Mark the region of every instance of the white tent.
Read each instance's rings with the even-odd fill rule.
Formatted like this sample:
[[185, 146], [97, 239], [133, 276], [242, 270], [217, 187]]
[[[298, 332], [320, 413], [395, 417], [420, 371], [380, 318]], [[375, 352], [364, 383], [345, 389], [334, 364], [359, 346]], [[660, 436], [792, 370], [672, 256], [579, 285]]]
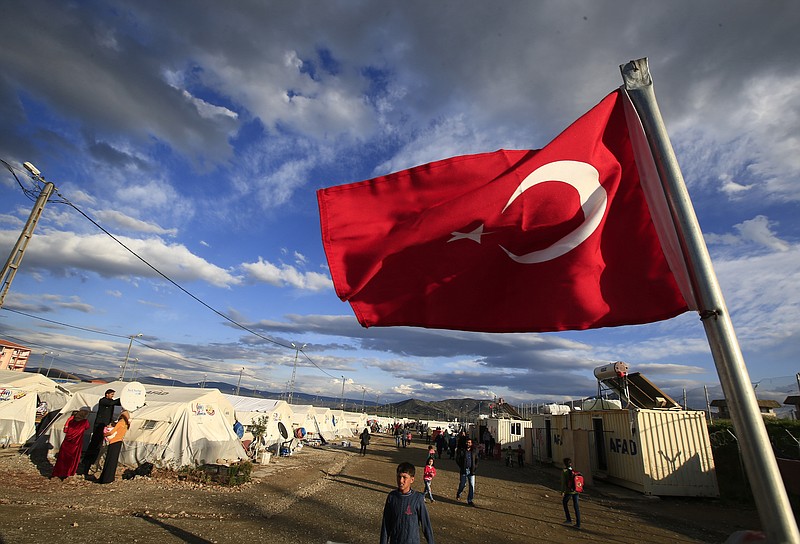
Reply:
[[[177, 467], [198, 464], [224, 464], [247, 458], [246, 454], [233, 429], [234, 413], [232, 405], [217, 389], [209, 388], [205, 389], [146, 385], [145, 405], [131, 412], [131, 427], [124, 440], [119, 462], [128, 466], [136, 466], [147, 461], [162, 466]], [[53, 454], [57, 452], [63, 439], [63, 424], [69, 414], [82, 406], [94, 407], [109, 387], [119, 392], [126, 386], [126, 382], [107, 383], [77, 390], [50, 429], [48, 440], [52, 448], [49, 453]], [[94, 412], [89, 416], [93, 425]], [[87, 431], [85, 441], [90, 438]]]
[[290, 405], [292, 412], [291, 427], [290, 432], [299, 428], [304, 428], [307, 433], [313, 433], [317, 432], [315, 417], [317, 413], [316, 408], [311, 405]]
[[242, 441], [252, 440], [253, 436], [248, 427], [252, 426], [255, 421], [264, 416], [268, 416], [267, 431], [264, 440], [264, 445], [269, 446], [285, 440], [280, 434], [278, 423], [282, 422], [289, 432], [291, 428], [292, 408], [288, 403], [282, 400], [262, 399], [229, 395], [224, 395], [231, 403], [234, 409], [236, 419], [245, 426], [245, 434]]
[[350, 437], [352, 434], [350, 429], [347, 425], [347, 422], [345, 418], [345, 412], [340, 409], [330, 409], [331, 421], [335, 430], [335, 437]]
[[332, 440], [337, 434], [336, 427], [333, 416], [332, 410], [326, 407], [315, 407], [314, 419], [316, 426], [316, 432], [327, 440]]
[[345, 426], [350, 432], [352, 436], [358, 436], [367, 425], [367, 416], [365, 413], [353, 412], [344, 412]]
[[49, 411], [55, 411], [61, 409], [67, 402], [69, 394], [65, 389], [52, 380], [37, 373], [0, 370], [0, 440], [4, 445], [13, 444], [23, 444], [35, 435], [36, 427], [36, 419], [37, 399], [46, 402]]

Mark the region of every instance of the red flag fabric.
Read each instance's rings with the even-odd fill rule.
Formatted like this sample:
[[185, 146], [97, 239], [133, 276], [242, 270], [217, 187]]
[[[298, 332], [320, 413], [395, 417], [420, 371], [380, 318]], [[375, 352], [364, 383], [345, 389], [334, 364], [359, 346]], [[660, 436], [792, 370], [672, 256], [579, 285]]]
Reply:
[[642, 191], [627, 128], [620, 91], [616, 90], [541, 150], [501, 150], [491, 153], [455, 157], [365, 181], [318, 190], [323, 243], [337, 295], [350, 303], [360, 323], [365, 327], [404, 325], [487, 332], [535, 332], [575, 330], [651, 322], [671, 318], [689, 309], [666, 262]]

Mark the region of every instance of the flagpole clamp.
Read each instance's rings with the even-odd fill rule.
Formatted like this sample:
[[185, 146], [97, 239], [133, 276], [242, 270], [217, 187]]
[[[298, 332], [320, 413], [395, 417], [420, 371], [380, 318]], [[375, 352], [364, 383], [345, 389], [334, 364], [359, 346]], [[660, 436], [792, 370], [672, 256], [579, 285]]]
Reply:
[[717, 309], [715, 310], [706, 310], [699, 312], [701, 321], [704, 321], [712, 317], [716, 318], [722, 315], [721, 310]]

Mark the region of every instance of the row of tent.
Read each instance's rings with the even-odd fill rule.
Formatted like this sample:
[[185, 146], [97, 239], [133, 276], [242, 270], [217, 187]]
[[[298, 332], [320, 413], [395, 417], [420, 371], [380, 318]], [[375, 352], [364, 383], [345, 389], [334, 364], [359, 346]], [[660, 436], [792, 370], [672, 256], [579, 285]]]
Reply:
[[[317, 438], [324, 441], [356, 437], [368, 424], [368, 419], [376, 416], [305, 405], [290, 405], [284, 401], [224, 395], [218, 389], [157, 386], [128, 382], [59, 384], [39, 374], [8, 371], [0, 371], [0, 443], [7, 445], [28, 443], [32, 450], [45, 448], [49, 456], [55, 456], [64, 437], [63, 428], [67, 419], [74, 411], [87, 407], [92, 410], [89, 417], [92, 429], [98, 402], [108, 389], [114, 389], [123, 401], [123, 407], [131, 410], [131, 426], [125, 438], [120, 458], [121, 463], [128, 466], [137, 466], [145, 462], [174, 467], [201, 464], [228, 464], [248, 457], [244, 447], [253, 436], [247, 431], [259, 420], [267, 426], [262, 444], [267, 447], [293, 442], [293, 437]], [[134, 386], [145, 390], [144, 404], [133, 409], [125, 406], [125, 390]], [[41, 401], [46, 402], [51, 414], [36, 434], [36, 408]], [[241, 440], [234, 430], [237, 420], [244, 426], [245, 434]], [[88, 431], [84, 438], [86, 447], [90, 437]]]

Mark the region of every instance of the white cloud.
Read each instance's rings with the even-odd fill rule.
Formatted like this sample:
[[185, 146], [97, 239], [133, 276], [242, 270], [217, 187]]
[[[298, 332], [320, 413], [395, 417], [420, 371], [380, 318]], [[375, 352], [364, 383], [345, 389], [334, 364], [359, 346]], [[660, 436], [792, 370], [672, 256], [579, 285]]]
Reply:
[[424, 390], [431, 390], [429, 391], [442, 390], [443, 388], [444, 387], [440, 384], [434, 383], [422, 383], [421, 386]]
[[[34, 269], [48, 270], [57, 275], [62, 275], [73, 269], [94, 272], [102, 276], [127, 278], [134, 276], [157, 278], [162, 277], [105, 234], [85, 235], [44, 229], [36, 234], [35, 243], [30, 244], [25, 255], [25, 265]], [[136, 239], [119, 236], [119, 240], [138, 255], [177, 282], [202, 280], [219, 287], [226, 287], [239, 284], [241, 280], [227, 271], [208, 262], [192, 253], [182, 244], [169, 244], [158, 238]], [[14, 232], [0, 231], [0, 243], [12, 246], [15, 239]]]
[[315, 272], [303, 272], [292, 266], [287, 264], [276, 265], [260, 257], [257, 263], [244, 263], [240, 266], [247, 274], [248, 278], [253, 281], [268, 283], [275, 286], [282, 287], [287, 286], [303, 290], [318, 291], [332, 288], [332, 282], [328, 276]]
[[754, 242], [764, 247], [774, 251], [787, 251], [791, 248], [787, 242], [780, 240], [770, 228], [771, 224], [767, 217], [760, 215], [734, 226], [740, 233], [743, 239], [749, 241]]
[[153, 234], [173, 236], [177, 236], [177, 229], [165, 229], [154, 223], [137, 219], [117, 211], [111, 210], [102, 210], [95, 213], [100, 222], [105, 223], [107, 227], [111, 225], [131, 231], [140, 232], [146, 234]]
[[661, 363], [640, 363], [636, 365], [635, 371], [641, 372], [646, 374], [665, 375], [703, 374], [708, 372], [708, 369], [697, 366], [677, 364]]
[[206, 118], [212, 118], [216, 116], [228, 117], [232, 119], [237, 119], [239, 114], [227, 108], [221, 106], [217, 106], [191, 95], [188, 91], [184, 90], [181, 92], [185, 98], [196, 107], [201, 117]]
[[391, 391], [398, 395], [405, 396], [410, 396], [414, 394], [415, 390], [411, 385], [405, 384], [401, 384], [391, 388]]

